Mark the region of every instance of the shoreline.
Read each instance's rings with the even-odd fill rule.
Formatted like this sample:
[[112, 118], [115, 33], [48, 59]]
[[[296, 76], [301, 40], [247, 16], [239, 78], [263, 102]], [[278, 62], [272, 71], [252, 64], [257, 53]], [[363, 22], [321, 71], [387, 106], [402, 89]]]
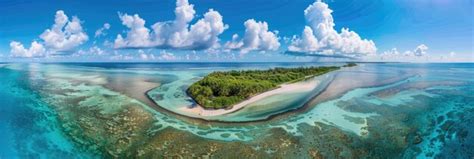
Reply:
[[[305, 112], [314, 107], [316, 104], [321, 103], [338, 98], [344, 94], [352, 90], [359, 88], [366, 88], [379, 87], [384, 85], [391, 84], [401, 81], [405, 80], [413, 76], [413, 74], [409, 74], [402, 77], [397, 77], [399, 78], [394, 77], [376, 84], [363, 84], [359, 83], [358, 86], [349, 88], [334, 92], [328, 94], [328, 89], [330, 89], [336, 84], [341, 81], [335, 79], [341, 78], [337, 76], [339, 75], [335, 75], [334, 79], [330, 79], [329, 83], [324, 86], [321, 91], [310, 98], [303, 106], [279, 113], [268, 116], [268, 118], [249, 121], [224, 121], [217, 119], [207, 119], [202, 116], [191, 115], [183, 113], [184, 112], [170, 110], [161, 106], [157, 103], [150, 97], [147, 95], [148, 99], [151, 100], [158, 109], [163, 110], [172, 114], [183, 117], [189, 119], [193, 121], [201, 121], [205, 123], [209, 123], [210, 122], [216, 124], [228, 124], [230, 123], [235, 124], [258, 123], [266, 122], [272, 120], [277, 120], [293, 114]], [[340, 74], [342, 69], [332, 72], [332, 74]], [[322, 82], [323, 81], [319, 81], [318, 86], [321, 86]], [[305, 82], [304, 80], [299, 82]], [[192, 109], [188, 107], [184, 108]], [[241, 109], [237, 109], [236, 112]], [[149, 89], [146, 93], [150, 91]], [[200, 107], [196, 105], [195, 107]]]
[[277, 94], [294, 93], [314, 90], [320, 83], [320, 81], [313, 79], [310, 80], [306, 80], [293, 83], [282, 84], [277, 88], [258, 94], [247, 99], [237, 104], [233, 105], [231, 109], [215, 109], [217, 110], [209, 109], [204, 109], [202, 106], [196, 105], [192, 107], [183, 107], [178, 110], [187, 114], [193, 114], [197, 117], [211, 117], [229, 114], [237, 111], [244, 108], [248, 105], [266, 98]]
[[[333, 81], [333, 79], [331, 79], [328, 84], [324, 84], [324, 88], [318, 93], [314, 96], [313, 96], [304, 104], [300, 107], [288, 110], [288, 111], [275, 114], [271, 115], [264, 119], [260, 119], [248, 121], [225, 121], [217, 119], [208, 119], [204, 118], [201, 116], [195, 116], [184, 114], [184, 113], [168, 109], [164, 107], [163, 107], [151, 98], [147, 93], [151, 91], [156, 88], [148, 90], [145, 92], [147, 99], [151, 101], [151, 103], [153, 103], [150, 107], [155, 110], [173, 115], [182, 119], [186, 119], [189, 122], [197, 122], [203, 124], [210, 124], [208, 123], [217, 124], [223, 124], [222, 126], [229, 124], [245, 124], [252, 123], [256, 124], [258, 123], [262, 123], [281, 118], [279, 117], [287, 116], [290, 114], [304, 110], [308, 107], [307, 104], [312, 101], [311, 100], [315, 98], [325, 90]], [[317, 87], [321, 86], [322, 82], [320, 80], [319, 83]], [[299, 82], [303, 82], [305, 81], [301, 81]], [[333, 71], [336, 72], [338, 71]]]
[[[211, 116], [203, 116], [198, 113], [202, 112], [209, 113], [209, 111], [216, 111], [214, 110], [206, 110], [198, 105], [183, 105], [176, 109], [172, 110], [162, 106], [160, 104], [153, 100], [154, 99], [147, 94], [150, 91], [154, 89], [147, 90], [145, 93], [148, 99], [152, 102], [154, 106], [161, 110], [164, 110], [173, 114], [198, 121], [218, 123], [258, 123], [267, 121], [284, 116], [307, 109], [309, 107], [308, 104], [318, 96], [323, 93], [324, 93], [327, 88], [334, 82], [334, 78], [324, 82], [318, 77], [328, 74], [338, 74], [341, 70], [345, 70], [347, 68], [341, 68], [341, 69], [329, 72], [329, 73], [314, 76], [305, 80], [293, 83], [286, 83], [282, 85], [297, 85], [301, 83], [306, 83], [309, 81], [315, 81], [319, 82], [311, 89], [315, 89], [324, 84], [324, 87], [318, 93], [311, 97], [300, 107], [294, 108], [287, 111], [274, 114], [268, 116], [267, 118], [248, 121], [226, 121], [214, 118]], [[227, 112], [220, 114], [223, 115], [234, 113], [246, 107], [241, 107], [238, 109], [234, 108], [226, 111]], [[270, 94], [266, 97], [271, 96]], [[328, 80], [327, 78], [323, 80]]]

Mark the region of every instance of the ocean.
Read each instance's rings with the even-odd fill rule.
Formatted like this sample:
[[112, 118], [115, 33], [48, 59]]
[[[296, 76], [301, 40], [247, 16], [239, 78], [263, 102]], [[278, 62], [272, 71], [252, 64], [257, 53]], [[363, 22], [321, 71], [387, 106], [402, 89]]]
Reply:
[[314, 78], [321, 83], [315, 90], [301, 94], [274, 96], [233, 114], [210, 119], [197, 119], [184, 116], [178, 110], [194, 102], [184, 93], [187, 87], [207, 74], [216, 71], [255, 69], [265, 69], [278, 67], [323, 66], [343, 65], [345, 63], [43, 63], [0, 63], [0, 158], [110, 158], [119, 157], [158, 158], [176, 157], [245, 158], [450, 158], [474, 158], [474, 70], [474, 63], [359, 63], [356, 67], [343, 69]]

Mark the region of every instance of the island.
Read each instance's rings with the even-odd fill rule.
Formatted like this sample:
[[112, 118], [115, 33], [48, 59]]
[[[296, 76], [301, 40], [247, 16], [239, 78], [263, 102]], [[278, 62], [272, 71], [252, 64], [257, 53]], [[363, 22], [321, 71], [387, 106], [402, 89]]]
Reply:
[[[321, 75], [342, 68], [337, 66], [327, 66], [313, 67], [283, 68], [274, 68], [266, 70], [243, 70], [239, 71], [235, 70], [229, 71], [218, 71], [211, 73], [200, 80], [192, 84], [186, 91], [189, 96], [200, 106], [205, 109], [230, 109], [235, 105], [244, 101], [245, 100], [262, 93], [279, 88], [284, 84], [299, 82], [312, 77]], [[356, 66], [356, 63], [348, 63], [342, 67], [351, 67]]]

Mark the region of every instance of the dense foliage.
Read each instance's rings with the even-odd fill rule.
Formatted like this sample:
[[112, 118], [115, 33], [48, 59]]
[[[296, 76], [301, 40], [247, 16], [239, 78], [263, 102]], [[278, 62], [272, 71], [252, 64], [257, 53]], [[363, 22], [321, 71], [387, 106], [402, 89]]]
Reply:
[[280, 84], [300, 81], [310, 77], [320, 75], [340, 68], [339, 67], [332, 67], [311, 67], [289, 68], [277, 68], [266, 70], [252, 70], [219, 72], [214, 72], [208, 75], [199, 81], [193, 84], [188, 88], [187, 92], [197, 103], [205, 108], [217, 109], [224, 108], [229, 108], [233, 105], [238, 103], [243, 100], [266, 91], [277, 88]]
[[342, 67], [350, 67], [357, 66], [357, 64], [353, 62], [350, 62], [345, 65]]

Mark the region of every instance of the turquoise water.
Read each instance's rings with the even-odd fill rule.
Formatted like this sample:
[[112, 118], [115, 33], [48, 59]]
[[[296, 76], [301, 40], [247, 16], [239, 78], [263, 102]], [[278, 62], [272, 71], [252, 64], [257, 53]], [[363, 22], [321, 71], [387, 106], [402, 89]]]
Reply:
[[93, 155], [75, 149], [73, 144], [62, 132], [57, 117], [55, 113], [48, 104], [41, 100], [38, 93], [31, 86], [29, 78], [35, 78], [34, 72], [24, 72], [0, 68], [0, 91], [0, 95], [2, 98], [0, 101], [0, 131], [2, 135], [0, 142], [0, 158], [60, 158], [74, 156], [78, 158], [89, 158]]
[[[284, 157], [289, 158], [308, 158], [314, 155], [330, 158], [339, 157], [359, 158], [364, 157], [389, 158], [471, 158], [474, 154], [474, 120], [474, 64], [408, 64], [398, 63], [378, 64], [374, 63], [360, 64], [356, 67], [335, 72], [326, 77], [318, 77], [322, 84], [316, 89], [308, 93], [272, 97], [256, 104], [266, 107], [260, 110], [251, 109], [243, 110], [228, 118], [242, 120], [271, 118], [265, 121], [242, 123], [218, 123], [186, 118], [159, 107], [149, 100], [176, 99], [165, 101], [168, 109], [192, 103], [184, 93], [185, 87], [213, 70], [252, 69], [262, 69], [274, 67], [292, 67], [323, 64], [301, 63], [207, 63], [129, 64], [88, 63], [82, 64], [0, 64], [0, 71], [0, 133], [0, 158], [84, 158], [107, 157], [178, 157], [170, 154], [181, 154], [185, 156], [200, 156], [209, 153], [218, 158], [237, 156], [241, 154], [262, 158]], [[339, 65], [336, 63], [325, 63], [322, 65]], [[281, 107], [270, 107], [277, 102]], [[207, 145], [215, 145], [210, 150]]]

